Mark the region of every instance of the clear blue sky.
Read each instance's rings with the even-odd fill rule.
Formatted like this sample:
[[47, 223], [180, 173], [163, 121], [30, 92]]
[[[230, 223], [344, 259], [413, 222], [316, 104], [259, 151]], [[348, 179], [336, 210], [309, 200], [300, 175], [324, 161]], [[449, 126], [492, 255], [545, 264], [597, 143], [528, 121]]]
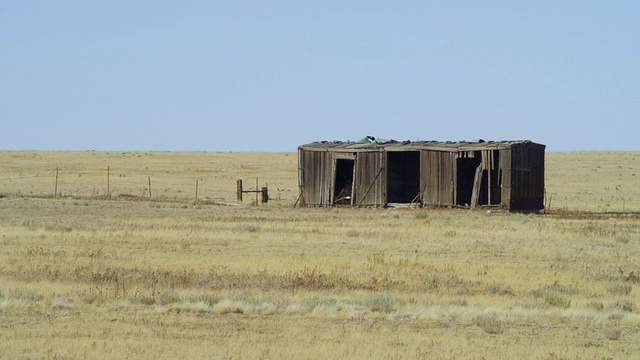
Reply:
[[4, 0], [0, 6], [0, 123], [3, 135], [0, 149], [93, 150], [295, 151], [298, 145], [318, 140], [356, 140], [368, 135], [399, 140], [495, 140], [528, 139], [546, 144], [549, 151], [597, 150], [640, 150], [640, 2], [636, 1], [230, 1], [54, 1]]

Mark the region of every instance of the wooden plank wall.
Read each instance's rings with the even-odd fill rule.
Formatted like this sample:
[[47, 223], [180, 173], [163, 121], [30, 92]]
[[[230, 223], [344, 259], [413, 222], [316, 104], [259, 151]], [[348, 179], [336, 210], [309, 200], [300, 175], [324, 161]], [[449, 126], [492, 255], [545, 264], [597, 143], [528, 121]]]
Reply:
[[426, 150], [421, 152], [421, 166], [420, 173], [423, 204], [433, 206], [453, 206], [455, 202], [456, 166], [456, 154], [451, 152]]
[[511, 202], [512, 180], [512, 164], [511, 149], [504, 149], [500, 151], [499, 159], [502, 178], [501, 201], [500, 205], [502, 208], [509, 209]]
[[[544, 178], [545, 152], [543, 147], [520, 144], [505, 149], [489, 151], [491, 156], [483, 156], [483, 167], [492, 171], [492, 201], [499, 195], [501, 208], [513, 210], [538, 210], [544, 207]], [[420, 165], [420, 190], [423, 204], [433, 206], [454, 206], [456, 202], [457, 164], [456, 152], [429, 150], [421, 150]], [[300, 202], [301, 206], [331, 206], [332, 188], [334, 179], [334, 157], [331, 151], [315, 151], [299, 150], [299, 182], [302, 194]], [[353, 202], [354, 206], [385, 206], [387, 202], [387, 176], [386, 161], [387, 153], [382, 150], [358, 152], [355, 159], [355, 170]], [[503, 186], [498, 190], [499, 185]]]
[[300, 184], [302, 189], [301, 206], [326, 206], [331, 205], [331, 195], [333, 160], [330, 152], [308, 151], [300, 150], [299, 176], [304, 181]]
[[386, 153], [379, 151], [371, 152], [358, 152], [355, 164], [356, 169], [354, 189], [354, 198], [353, 203], [357, 206], [383, 206], [387, 204], [386, 187], [386, 172], [385, 163]]
[[511, 194], [510, 209], [515, 210], [538, 210], [544, 208], [544, 149], [541, 149], [524, 145], [521, 145], [512, 147], [512, 189]]

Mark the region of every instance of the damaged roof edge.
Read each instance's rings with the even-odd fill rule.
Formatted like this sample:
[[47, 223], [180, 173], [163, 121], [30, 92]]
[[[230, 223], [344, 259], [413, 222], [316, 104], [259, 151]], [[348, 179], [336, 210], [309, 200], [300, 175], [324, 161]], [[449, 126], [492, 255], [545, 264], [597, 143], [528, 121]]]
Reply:
[[499, 149], [503, 149], [522, 144], [526, 144], [544, 149], [547, 146], [528, 140], [520, 140], [486, 141], [481, 139], [474, 141], [402, 141], [377, 139], [372, 136], [368, 136], [356, 142], [352, 141], [319, 141], [299, 146], [297, 150], [326, 151], [360, 151], [375, 150], [400, 151], [423, 150], [454, 151], [465, 151]]

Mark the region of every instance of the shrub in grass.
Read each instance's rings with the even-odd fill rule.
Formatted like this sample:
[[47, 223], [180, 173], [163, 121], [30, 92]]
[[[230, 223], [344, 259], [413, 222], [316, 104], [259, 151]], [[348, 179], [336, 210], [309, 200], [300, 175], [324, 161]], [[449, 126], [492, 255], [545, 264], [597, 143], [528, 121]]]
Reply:
[[360, 236], [360, 232], [359, 231], [354, 229], [351, 229], [346, 231], [346, 236], [349, 237], [358, 237]]
[[611, 328], [606, 328], [604, 331], [604, 335], [607, 339], [612, 340], [618, 340], [621, 338], [622, 334], [622, 329], [619, 327], [609, 327]]
[[571, 304], [571, 300], [565, 297], [561, 294], [557, 292], [542, 288], [544, 289], [534, 290], [531, 293], [531, 295], [542, 300], [547, 304], [554, 307], [564, 308], [568, 308]]
[[85, 295], [83, 299], [84, 303], [88, 304], [89, 305], [100, 306], [104, 303], [104, 299], [100, 296], [97, 294], [91, 293], [86, 295]]
[[180, 296], [175, 292], [171, 291], [170, 292], [166, 292], [159, 294], [156, 298], [156, 303], [160, 305], [167, 305], [180, 302], [181, 300]]
[[250, 305], [258, 305], [261, 301], [261, 299], [255, 296], [251, 291], [247, 290], [240, 290], [242, 291], [237, 291], [232, 294], [229, 296], [229, 300], [231, 300], [235, 302], [239, 302]]
[[519, 302], [514, 305], [519, 306], [525, 309], [545, 309], [549, 307], [549, 305], [546, 301], [539, 299], [531, 299], [526, 302]]
[[337, 301], [334, 299], [330, 299], [322, 298], [318, 296], [312, 296], [304, 299], [302, 303], [309, 311], [311, 311], [319, 307], [324, 306], [328, 306], [335, 305]]
[[512, 295], [514, 294], [513, 289], [509, 286], [504, 286], [496, 284], [490, 284], [487, 286], [487, 290], [490, 294], [503, 295]]
[[611, 294], [622, 295], [627, 295], [631, 292], [632, 288], [632, 284], [620, 283], [614, 283], [607, 285], [606, 290], [606, 291]]
[[432, 273], [426, 278], [425, 283], [425, 288], [429, 290], [434, 290], [439, 288], [441, 284], [441, 280], [440, 276], [436, 273]]
[[53, 310], [59, 311], [66, 310], [73, 310], [77, 308], [73, 300], [69, 299], [65, 300], [56, 300], [52, 305]]
[[217, 313], [222, 315], [227, 314], [244, 314], [246, 309], [247, 305], [243, 303], [227, 299], [222, 301], [215, 305], [214, 310]]
[[463, 307], [468, 306], [468, 302], [465, 298], [459, 297], [455, 297], [457, 298], [450, 299], [448, 303], [453, 306], [458, 306]]
[[553, 284], [544, 286], [539, 289], [531, 291], [531, 295], [536, 298], [540, 299], [550, 306], [562, 308], [568, 308], [571, 304], [571, 300], [563, 295], [571, 295], [581, 293], [580, 289], [574, 287], [562, 285], [556, 282]]
[[635, 304], [633, 301], [629, 300], [619, 300], [608, 304], [607, 309], [607, 311], [616, 311], [633, 312], [635, 309]]
[[604, 308], [604, 306], [602, 302], [600, 301], [588, 301], [586, 305], [587, 307], [598, 311], [602, 311]]
[[448, 238], [452, 238], [456, 236], [456, 231], [452, 230], [449, 230], [445, 231], [443, 235]]
[[393, 297], [389, 293], [385, 292], [376, 292], [366, 297], [364, 302], [366, 307], [375, 312], [379, 312], [390, 313], [395, 309], [394, 304], [395, 302]]
[[28, 302], [34, 303], [42, 301], [45, 297], [30, 290], [22, 289], [17, 293], [17, 298], [23, 301]]
[[543, 286], [540, 290], [545, 291], [551, 291], [557, 293], [569, 295], [573, 295], [581, 293], [581, 290], [575, 287], [574, 287], [563, 285], [557, 282], [553, 283], [555, 284], [547, 285]]
[[629, 243], [630, 239], [629, 236], [625, 235], [622, 235], [615, 238], [616, 242], [623, 244], [625, 244]]
[[188, 301], [192, 303], [203, 303], [209, 306], [213, 306], [218, 303], [221, 299], [220, 296], [213, 294], [206, 293], [202, 293], [202, 294], [193, 295], [188, 298]]
[[588, 342], [583, 345], [586, 348], [600, 348], [604, 345], [598, 343]]
[[559, 294], [550, 292], [552, 293], [550, 293], [544, 294], [543, 297], [544, 301], [548, 303], [550, 305], [555, 307], [566, 308], [570, 307], [571, 303], [571, 300]]
[[153, 297], [141, 294], [137, 294], [132, 296], [128, 299], [130, 303], [134, 304], [147, 305], [154, 305], [156, 301]]
[[504, 328], [502, 322], [497, 319], [493, 314], [484, 314], [474, 317], [474, 324], [483, 329], [486, 333], [491, 334], [501, 334], [504, 332]]

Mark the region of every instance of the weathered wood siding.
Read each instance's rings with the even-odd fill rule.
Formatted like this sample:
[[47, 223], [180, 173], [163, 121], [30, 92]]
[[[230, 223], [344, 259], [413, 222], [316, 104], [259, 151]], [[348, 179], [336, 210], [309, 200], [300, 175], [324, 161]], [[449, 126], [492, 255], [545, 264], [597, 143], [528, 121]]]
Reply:
[[421, 151], [421, 165], [420, 174], [421, 180], [422, 198], [424, 205], [437, 206], [453, 206], [455, 202], [456, 156], [454, 152], [436, 151]]
[[[433, 142], [373, 144], [330, 142], [319, 142], [299, 147], [299, 182], [301, 194], [300, 201], [301, 206], [332, 206], [336, 174], [336, 159], [353, 160], [353, 183], [351, 205], [356, 206], [387, 206], [389, 199], [400, 199], [407, 202], [410, 196], [402, 197], [398, 195], [399, 187], [410, 185], [413, 191], [418, 191], [423, 204], [429, 206], [469, 206], [468, 198], [473, 196], [472, 190], [477, 182], [479, 205], [499, 206], [511, 210], [538, 210], [544, 207], [544, 182], [545, 146], [528, 141], [505, 141], [503, 142], [473, 143]], [[419, 190], [414, 179], [418, 175], [401, 166], [418, 166], [394, 163], [392, 169], [388, 168], [389, 153], [393, 151], [392, 161], [416, 162], [417, 158], [403, 158], [396, 153], [419, 151]], [[351, 179], [347, 178], [342, 166], [340, 187], [346, 186]], [[483, 172], [481, 179], [470, 178], [479, 166]]]
[[512, 176], [511, 149], [504, 149], [500, 151], [499, 159], [500, 165], [500, 170], [502, 177], [501, 201], [500, 205], [502, 208], [509, 209], [511, 202], [512, 180]]
[[361, 152], [357, 153], [355, 167], [355, 179], [354, 199], [353, 203], [357, 206], [382, 206], [386, 205], [386, 176], [385, 161], [386, 153], [381, 151]]
[[519, 145], [511, 147], [511, 158], [512, 176], [511, 183], [512, 185], [510, 203], [509, 209], [528, 210], [538, 210], [544, 208], [544, 148], [534, 147], [523, 145]]
[[327, 206], [331, 205], [331, 201], [333, 176], [332, 172], [333, 168], [333, 160], [330, 152], [320, 151], [309, 151], [299, 150], [299, 182], [302, 193], [300, 201], [301, 206]]

